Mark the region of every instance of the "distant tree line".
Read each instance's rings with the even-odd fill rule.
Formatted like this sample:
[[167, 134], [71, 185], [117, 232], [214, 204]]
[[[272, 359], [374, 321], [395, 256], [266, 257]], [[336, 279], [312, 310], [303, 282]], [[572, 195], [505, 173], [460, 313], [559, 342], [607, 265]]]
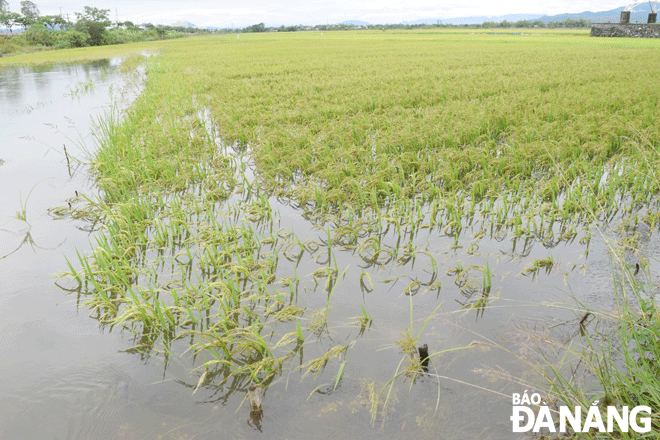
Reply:
[[246, 32], [266, 32], [268, 29], [265, 28], [265, 24], [263, 23], [258, 23], [260, 24], [255, 24], [251, 26], [247, 27], [242, 31]]
[[113, 23], [109, 18], [110, 9], [101, 9], [93, 7], [85, 6], [83, 12], [75, 13], [75, 22], [60, 15], [41, 15], [36, 5], [31, 0], [21, 0], [20, 5], [20, 12], [13, 12], [9, 10], [8, 0], [0, 0], [0, 27], [6, 28], [10, 34], [14, 34], [14, 28], [20, 27], [24, 32], [12, 39], [11, 43], [3, 43], [0, 49], [0, 54], [15, 51], [19, 51], [22, 46], [49, 46], [57, 48], [92, 46], [179, 37], [186, 33], [206, 31], [193, 28], [156, 25], [149, 23], [137, 25], [129, 21]]
[[[85, 6], [83, 12], [75, 14], [76, 21], [72, 21], [59, 15], [41, 15], [36, 5], [31, 0], [21, 0], [20, 5], [20, 13], [10, 11], [8, 0], [0, 0], [0, 26], [5, 27], [11, 35], [15, 26], [23, 29], [22, 38], [12, 43], [14, 46], [27, 45], [53, 46], [59, 48], [90, 46], [179, 37], [187, 33], [207, 33], [211, 30], [177, 26], [154, 25], [150, 23], [137, 25], [130, 21], [118, 22], [113, 23], [109, 18], [110, 10]], [[238, 32], [250, 33], [273, 32], [317, 31], [357, 30], [364, 29], [378, 30], [395, 29], [460, 28], [587, 28], [592, 26], [591, 21], [583, 19], [567, 19], [562, 21], [545, 23], [540, 20], [523, 20], [512, 22], [506, 20], [499, 22], [490, 21], [474, 25], [456, 25], [444, 24], [439, 20], [433, 24], [396, 24], [376, 25], [332, 24], [310, 26], [298, 25], [267, 27], [263, 22], [240, 29], [217, 29], [213, 32], [223, 33]], [[4, 44], [0, 48], [0, 54], [17, 49]]]
[[558, 22], [544, 22], [540, 20], [521, 20], [514, 22], [504, 20], [500, 22], [491, 21], [480, 24], [461, 25], [443, 24], [439, 19], [437, 23], [431, 24], [399, 24], [371, 25], [341, 24], [306, 26], [302, 25], [271, 27], [266, 27], [264, 23], [255, 24], [241, 29], [222, 29], [217, 32], [242, 32], [246, 33], [255, 32], [283, 32], [306, 31], [321, 31], [354, 30], [366, 29], [375, 30], [398, 29], [418, 29], [441, 28], [551, 28], [590, 28], [592, 24], [591, 20], [581, 19], [568, 19]]
[[557, 22], [552, 22], [545, 23], [540, 20], [533, 21], [527, 20], [522, 20], [514, 22], [510, 22], [506, 20], [499, 22], [493, 22], [491, 21], [482, 23], [481, 27], [486, 28], [532, 28], [536, 27], [541, 28], [590, 28], [592, 24], [591, 20], [580, 19], [578, 20], [569, 18], [565, 20]]

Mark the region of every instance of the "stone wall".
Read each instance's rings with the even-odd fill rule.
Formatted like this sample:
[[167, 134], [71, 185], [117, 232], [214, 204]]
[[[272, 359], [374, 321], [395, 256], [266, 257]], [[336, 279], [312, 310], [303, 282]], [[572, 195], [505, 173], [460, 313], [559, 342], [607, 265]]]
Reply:
[[592, 26], [590, 35], [598, 37], [624, 37], [647, 38], [660, 38], [660, 25], [654, 24], [620, 24], [600, 23], [592, 25]]

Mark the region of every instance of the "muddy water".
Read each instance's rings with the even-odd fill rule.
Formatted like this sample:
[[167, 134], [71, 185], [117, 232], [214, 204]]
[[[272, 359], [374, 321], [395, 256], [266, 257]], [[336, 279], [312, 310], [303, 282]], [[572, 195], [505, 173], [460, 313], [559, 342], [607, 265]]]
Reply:
[[[336, 254], [341, 267], [350, 267], [333, 293], [329, 315], [329, 335], [321, 338], [321, 348], [311, 346], [304, 351], [308, 359], [320, 356], [324, 350], [336, 344], [357, 341], [349, 351], [340, 389], [331, 392], [339, 365], [336, 361], [313, 384], [321, 386], [320, 392], [306, 398], [313, 386], [288, 382], [286, 392], [279, 386], [271, 387], [264, 404], [271, 416], [263, 425], [277, 436], [287, 436], [295, 426], [294, 438], [306, 438], [316, 424], [323, 427], [323, 438], [476, 438], [497, 439], [528, 438], [524, 435], [516, 437], [510, 432], [511, 394], [533, 389], [538, 377], [533, 366], [538, 360], [537, 343], [550, 351], [563, 351], [542, 342], [544, 337], [562, 344], [581, 344], [579, 323], [583, 315], [577, 300], [591, 309], [610, 314], [616, 312], [617, 304], [612, 287], [609, 248], [595, 228], [587, 256], [582, 255], [586, 248], [578, 239], [553, 245], [532, 239], [524, 252], [521, 239], [515, 246], [511, 233], [476, 239], [481, 227], [464, 228], [458, 240], [437, 230], [417, 234], [411, 242], [426, 249], [436, 258], [441, 291], [421, 289], [412, 299], [415, 336], [427, 318], [442, 303], [423, 331], [420, 342], [428, 344], [431, 352], [469, 346], [468, 350], [453, 352], [435, 358], [431, 372], [440, 376], [439, 395], [437, 379], [427, 375], [412, 385], [401, 377], [394, 387], [391, 409], [379, 415], [372, 428], [367, 409], [366, 389], [372, 381], [381, 386], [393, 377], [403, 356], [394, 345], [410, 324], [410, 297], [403, 292], [413, 279], [429, 285], [433, 279], [431, 263], [421, 253], [416, 261], [405, 264], [370, 265], [353, 251], [347, 250]], [[464, 268], [489, 265], [493, 274], [488, 306], [484, 310], [464, 307], [482, 297], [481, 289], [470, 295], [464, 284], [452, 271], [459, 263]], [[295, 231], [301, 241], [308, 239], [323, 240], [323, 234], [309, 228], [295, 209], [271, 200], [279, 214], [279, 226]], [[325, 291], [301, 277], [306, 288], [301, 289], [299, 305], [313, 309], [325, 307]], [[360, 304], [373, 316], [374, 322], [363, 336], [357, 336], [360, 327], [347, 324], [361, 314]], [[555, 262], [551, 268], [526, 275], [521, 274], [533, 261], [549, 257]], [[308, 274], [321, 266], [313, 263], [312, 255], [303, 255], [297, 274]], [[369, 293], [360, 289], [360, 272], [370, 273], [374, 288]], [[645, 256], [658, 255], [658, 244], [649, 239], [645, 247]], [[393, 233], [382, 240], [391, 249], [402, 248]], [[471, 269], [467, 278], [482, 286], [482, 272]], [[479, 243], [477, 252], [466, 252], [472, 243]], [[595, 336], [596, 321], [588, 321]], [[629, 263], [634, 264], [639, 257], [631, 254]], [[615, 232], [607, 229], [606, 237], [615, 237]], [[652, 262], [651, 273], [657, 273], [657, 265]]]
[[[113, 94], [117, 105], [126, 106], [137, 93], [122, 82], [114, 70], [121, 60], [115, 59], [90, 64], [36, 68], [10, 68], [0, 70], [0, 160], [0, 279], [0, 439], [52, 438], [120, 438], [128, 420], [140, 419], [139, 427], [146, 433], [163, 427], [163, 419], [147, 403], [164, 390], [150, 385], [163, 380], [162, 367], [145, 364], [138, 358], [120, 352], [133, 345], [120, 333], [101, 332], [96, 321], [88, 318], [89, 310], [77, 308], [77, 299], [54, 285], [56, 274], [66, 267], [65, 257], [75, 255], [76, 249], [84, 252], [90, 248], [90, 225], [85, 222], [54, 220], [47, 209], [62, 205], [77, 192], [93, 193], [88, 177], [74, 159], [84, 157], [86, 149], [94, 148], [94, 139], [91, 135], [94, 119], [110, 109]], [[25, 221], [16, 219], [16, 213], [25, 209]], [[70, 167], [64, 152], [64, 145], [68, 151]]]
[[[340, 268], [349, 267], [333, 294], [328, 315], [329, 333], [304, 346], [304, 358], [288, 363], [263, 397], [264, 417], [257, 423], [249, 417], [247, 405], [240, 406], [246, 391], [244, 385], [219, 387], [211, 382], [193, 393], [198, 377], [189, 373], [195, 365], [183, 340], [174, 344], [172, 356], [144, 358], [128, 351], [135, 343], [130, 333], [100, 328], [76, 296], [55, 285], [56, 273], [67, 268], [65, 258], [89, 251], [95, 233], [87, 221], [55, 220], [47, 210], [66, 204], [76, 191], [93, 195], [94, 187], [75, 158], [84, 160], [85, 150], [94, 149], [93, 117], [103, 115], [125, 87], [114, 71], [119, 59], [79, 66], [0, 70], [1, 145], [0, 152], [0, 280], [0, 439], [58, 438], [89, 439], [187, 438], [192, 439], [243, 438], [458, 438], [511, 439], [511, 400], [505, 397], [529, 387], [501, 379], [506, 375], [534, 384], [534, 370], [526, 362], [537, 358], [533, 337], [546, 336], [564, 343], [579, 339], [580, 311], [573, 311], [576, 298], [596, 310], [611, 311], [616, 308], [610, 273], [610, 259], [604, 238], [594, 230], [587, 257], [578, 239], [551, 244], [532, 239], [528, 246], [504, 232], [478, 238], [481, 227], [465, 227], [458, 239], [438, 229], [417, 232], [411, 243], [424, 247], [437, 261], [436, 279], [442, 287], [425, 292], [424, 286], [411, 298], [415, 333], [420, 330], [426, 318], [442, 303], [425, 328], [419, 342], [428, 344], [431, 352], [472, 345], [470, 349], [435, 357], [431, 371], [442, 377], [422, 376], [413, 384], [400, 377], [391, 393], [391, 406], [372, 423], [368, 412], [370, 383], [380, 387], [394, 375], [402, 355], [394, 345], [410, 323], [411, 300], [403, 291], [414, 280], [430, 284], [433, 268], [425, 255], [403, 264], [371, 265], [350, 249], [335, 249]], [[321, 251], [303, 253], [296, 267], [282, 258], [277, 278], [299, 274], [298, 305], [309, 310], [326, 307], [327, 293], [308, 274], [322, 266]], [[329, 346], [352, 343], [338, 388], [332, 391], [339, 363], [332, 360], [318, 379], [304, 378], [295, 367], [324, 353]], [[459, 264], [465, 268], [488, 265], [493, 273], [487, 309], [465, 307], [483, 296], [479, 289], [471, 296], [453, 271]], [[295, 232], [300, 240], [324, 240], [323, 232], [313, 228], [294, 207], [273, 199], [277, 225]], [[534, 276], [520, 273], [535, 260], [550, 257], [555, 261], [549, 270], [542, 269]], [[373, 318], [373, 324], [360, 335], [354, 317], [361, 315], [361, 305]], [[646, 256], [659, 255], [657, 242], [651, 232], [644, 242]], [[361, 271], [368, 272], [374, 284], [371, 292], [360, 288]], [[391, 233], [382, 239], [392, 250], [403, 246]], [[482, 284], [482, 274], [472, 269], [466, 279]], [[659, 272], [651, 259], [650, 273]], [[135, 94], [127, 93], [124, 107]], [[23, 221], [15, 216], [25, 210]], [[632, 265], [640, 256], [630, 255]]]

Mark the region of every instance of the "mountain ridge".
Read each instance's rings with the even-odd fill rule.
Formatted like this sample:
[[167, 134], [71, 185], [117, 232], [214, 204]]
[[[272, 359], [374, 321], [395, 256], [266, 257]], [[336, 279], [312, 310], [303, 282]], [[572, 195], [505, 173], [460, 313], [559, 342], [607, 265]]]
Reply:
[[[451, 18], [430, 18], [420, 19], [413, 21], [404, 21], [397, 23], [371, 23], [360, 20], [345, 20], [336, 24], [343, 25], [348, 25], [363, 26], [388, 24], [409, 25], [436, 24], [440, 21], [442, 24], [459, 25], [474, 25], [481, 24], [485, 22], [500, 22], [505, 21], [514, 22], [523, 20], [532, 21], [541, 21], [544, 23], [564, 21], [568, 19], [572, 19], [577, 20], [582, 19], [589, 20], [593, 23], [618, 23], [620, 18], [620, 13], [626, 8], [623, 6], [613, 9], [604, 11], [586, 11], [578, 13], [566, 13], [553, 15], [527, 14], [522, 13], [518, 14], [509, 14], [498, 16], [475, 16]], [[630, 23], [646, 23], [648, 15], [651, 11], [651, 7], [648, 3], [639, 6], [631, 13]], [[214, 26], [197, 26], [190, 22], [186, 22], [189, 27], [213, 30], [221, 28]], [[268, 25], [265, 27], [279, 27], [279, 25]]]

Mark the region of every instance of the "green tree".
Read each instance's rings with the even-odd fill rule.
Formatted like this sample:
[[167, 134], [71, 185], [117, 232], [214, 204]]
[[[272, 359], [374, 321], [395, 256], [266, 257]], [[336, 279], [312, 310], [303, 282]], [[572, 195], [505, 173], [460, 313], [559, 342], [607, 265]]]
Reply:
[[18, 14], [18, 19], [17, 17], [14, 21], [15, 24], [19, 24], [23, 28], [26, 30], [29, 29], [30, 25], [32, 24], [32, 20], [28, 17]]
[[38, 18], [40, 13], [37, 7], [32, 1], [28, 0], [23, 0], [20, 2], [21, 10], [21, 14], [27, 19], [26, 24], [32, 23], [36, 22]]
[[43, 26], [36, 25], [32, 26], [23, 34], [27, 42], [32, 45], [36, 45], [51, 46], [54, 44], [54, 32], [50, 32]]
[[20, 23], [18, 20], [22, 18], [20, 14], [13, 12], [5, 11], [0, 9], [0, 23], [8, 29], [12, 34], [12, 27], [15, 25]]
[[526, 20], [520, 20], [514, 23], [513, 22], [513, 27], [520, 28], [530, 28], [532, 27], [532, 23], [530, 21]]
[[110, 26], [111, 22], [108, 15], [110, 11], [109, 9], [99, 9], [94, 7], [84, 6], [84, 13], [76, 13], [77, 18], [79, 22], [82, 21], [98, 23], [99, 24], [106, 28]]
[[75, 25], [75, 30], [88, 35], [89, 37], [87, 40], [88, 44], [93, 46], [97, 46], [105, 44], [105, 38], [106, 31], [105, 27], [100, 24], [96, 22], [81, 21], [79, 20]]
[[58, 47], [62, 48], [83, 47], [88, 46], [89, 34], [71, 29], [64, 31], [58, 33]]
[[110, 26], [111, 22], [108, 16], [110, 9], [102, 9], [86, 6], [85, 5], [83, 13], [76, 13], [77, 19], [75, 27], [77, 31], [85, 33], [89, 35], [88, 44], [94, 46], [106, 44], [106, 39], [107, 33], [106, 28]]
[[0, 11], [7, 12], [9, 11], [9, 7], [8, 0], [0, 0]]
[[245, 32], [264, 32], [266, 31], [264, 23], [259, 23], [245, 28]]
[[49, 27], [53, 30], [55, 30], [55, 27], [58, 26], [62, 29], [66, 26], [66, 20], [61, 17], [57, 15], [49, 15], [40, 17], [38, 21], [44, 25], [44, 27]]

